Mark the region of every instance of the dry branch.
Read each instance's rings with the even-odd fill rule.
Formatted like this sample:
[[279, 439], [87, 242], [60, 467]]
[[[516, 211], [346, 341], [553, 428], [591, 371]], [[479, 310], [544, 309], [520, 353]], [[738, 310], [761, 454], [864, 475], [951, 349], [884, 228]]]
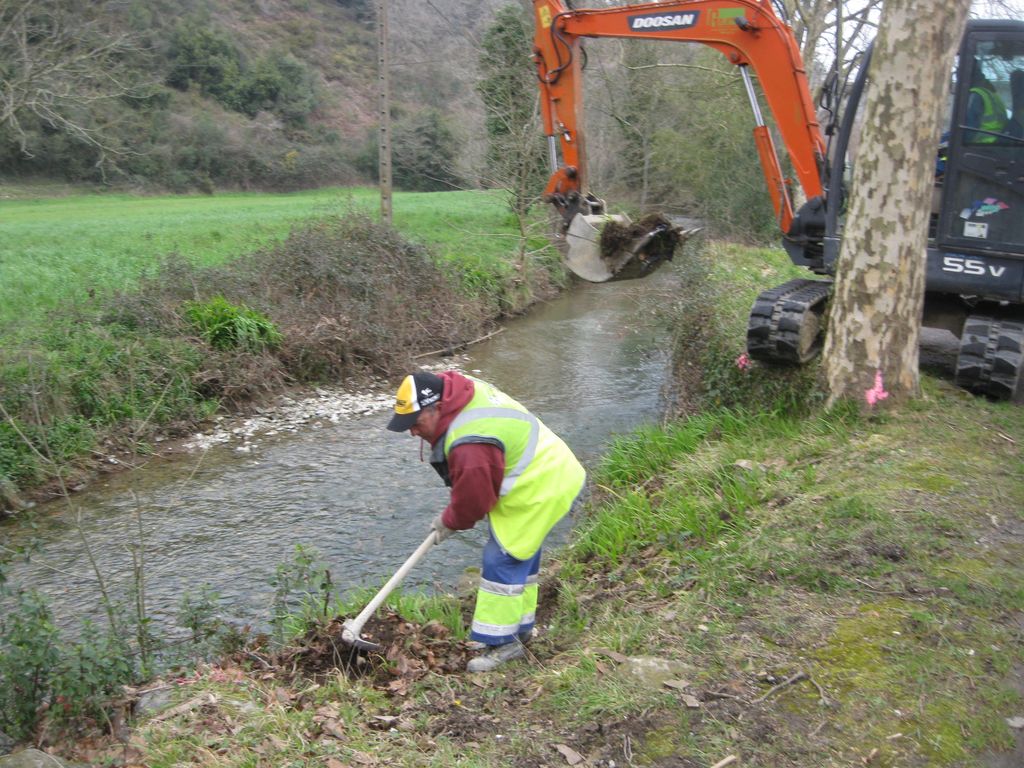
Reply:
[[799, 671], [782, 682], [774, 686], [762, 696], [752, 702], [754, 704], [762, 703], [777, 692], [798, 682], [805, 679], [809, 679], [808, 675], [803, 671]]
[[496, 335], [504, 330], [503, 326], [492, 332], [468, 342], [460, 343], [416, 355], [411, 358], [416, 359], [450, 352], [455, 349], [459, 349], [470, 346], [488, 339]]

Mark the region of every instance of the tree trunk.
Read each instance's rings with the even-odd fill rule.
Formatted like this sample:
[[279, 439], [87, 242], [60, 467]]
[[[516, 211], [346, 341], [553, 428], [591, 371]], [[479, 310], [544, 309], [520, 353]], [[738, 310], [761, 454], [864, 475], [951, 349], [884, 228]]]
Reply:
[[969, 0], [886, 0], [871, 65], [871, 85], [852, 187], [851, 200], [838, 267], [824, 354], [824, 368], [830, 404], [841, 398], [865, 399], [870, 406], [890, 394], [895, 402], [919, 395], [918, 342], [923, 302], [929, 205], [934, 179], [934, 162], [953, 55], [964, 26]]

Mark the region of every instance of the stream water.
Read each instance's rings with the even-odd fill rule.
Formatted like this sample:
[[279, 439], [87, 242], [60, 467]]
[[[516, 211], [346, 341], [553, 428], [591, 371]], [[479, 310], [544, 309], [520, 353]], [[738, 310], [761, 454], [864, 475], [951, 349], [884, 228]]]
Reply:
[[[446, 503], [447, 493], [429, 464], [420, 462], [420, 440], [385, 431], [386, 411], [318, 423], [292, 433], [266, 437], [245, 454], [230, 443], [108, 477], [72, 497], [72, 505], [56, 504], [36, 509], [34, 535], [43, 545], [28, 563], [17, 563], [9, 574], [15, 584], [33, 587], [48, 596], [59, 624], [73, 630], [84, 617], [100, 618], [99, 593], [81, 533], [113, 592], [124, 592], [131, 581], [133, 545], [142, 539], [147, 607], [157, 625], [173, 626], [180, 596], [207, 583], [221, 595], [222, 614], [235, 621], [264, 625], [274, 590], [269, 583], [277, 566], [292, 559], [297, 543], [317, 548], [338, 590], [379, 585], [424, 540], [431, 519]], [[565, 439], [585, 464], [592, 467], [613, 436], [661, 418], [667, 381], [668, 343], [656, 309], [674, 289], [675, 278], [668, 268], [645, 280], [605, 285], [584, 284], [507, 325], [504, 331], [448, 362], [493, 383], [522, 402]], [[467, 566], [477, 566], [486, 533], [477, 530], [451, 538], [425, 558], [409, 577], [408, 585], [423, 589], [450, 588]], [[13, 545], [30, 535], [9, 521], [0, 531]], [[573, 521], [562, 521], [554, 541], [563, 540]]]

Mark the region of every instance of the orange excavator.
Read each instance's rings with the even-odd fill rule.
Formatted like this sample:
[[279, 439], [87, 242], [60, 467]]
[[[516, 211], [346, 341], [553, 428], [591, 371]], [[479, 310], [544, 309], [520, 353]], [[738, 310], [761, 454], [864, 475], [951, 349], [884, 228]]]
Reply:
[[[838, 113], [841, 84], [833, 76], [822, 95], [831, 121], [823, 136], [798, 46], [782, 8], [768, 0], [683, 0], [616, 7], [572, 9], [562, 0], [534, 0], [534, 50], [551, 174], [544, 195], [561, 216], [567, 266], [582, 278], [596, 282], [644, 277], [672, 258], [675, 247], [689, 234], [666, 217], [651, 216], [635, 224], [622, 214], [608, 214], [605, 203], [588, 188], [583, 101], [584, 38], [628, 38], [697, 43], [713, 47], [740, 71], [753, 114], [753, 139], [790, 260], [826, 279], [797, 279], [760, 294], [748, 319], [747, 346], [750, 356], [769, 363], [802, 364], [817, 355], [823, 343], [823, 316], [830, 293], [842, 233], [843, 179], [856, 111], [867, 84], [870, 48], [848, 90], [842, 117]], [[998, 398], [1022, 400], [1024, 391], [1024, 21], [969, 21], [958, 59], [949, 125], [937, 163], [936, 192], [929, 237], [924, 324], [953, 331], [960, 339], [956, 378], [960, 386]], [[756, 78], [786, 150], [795, 180], [784, 173], [755, 88]], [[794, 211], [794, 183], [799, 183], [806, 203]]]

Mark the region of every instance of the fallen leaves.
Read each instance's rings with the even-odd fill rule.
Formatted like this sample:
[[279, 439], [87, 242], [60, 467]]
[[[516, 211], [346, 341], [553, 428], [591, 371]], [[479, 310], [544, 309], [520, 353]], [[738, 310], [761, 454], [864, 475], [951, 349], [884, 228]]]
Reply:
[[331, 719], [321, 721], [320, 726], [323, 733], [338, 740], [345, 740], [347, 737], [343, 727], [340, 721]]
[[400, 677], [388, 683], [387, 686], [388, 691], [395, 695], [400, 697], [408, 695], [409, 685], [409, 679]]
[[317, 718], [326, 719], [340, 719], [340, 714], [337, 709], [331, 704], [327, 704], [319, 707], [314, 714], [314, 722]]
[[290, 705], [293, 701], [295, 697], [295, 694], [281, 687], [275, 687], [268, 698], [268, 704], [275, 702], [284, 706]]
[[669, 679], [662, 682], [665, 687], [682, 692], [680, 697], [687, 708], [694, 709], [700, 708], [700, 701], [694, 695], [684, 692], [690, 687], [691, 683], [687, 680], [675, 679]]
[[699, 700], [694, 696], [690, 694], [683, 694], [681, 698], [686, 707], [690, 709], [698, 709], [701, 705]]
[[332, 705], [327, 704], [322, 706], [317, 709], [313, 717], [313, 722], [319, 727], [321, 732], [326, 735], [338, 740], [344, 740], [348, 737], [344, 729], [344, 723], [337, 709]]
[[271, 756], [285, 751], [288, 746], [287, 742], [275, 734], [268, 734], [261, 743], [252, 748], [257, 755], [264, 756]]
[[667, 688], [671, 688], [674, 690], [685, 691], [679, 695], [688, 710], [700, 710], [700, 700], [691, 693], [686, 693], [685, 690], [691, 686], [689, 680], [667, 680], [661, 684]]
[[618, 652], [603, 648], [596, 648], [594, 651], [611, 659], [617, 663], [621, 664], [626, 663], [629, 661], [628, 657]]
[[407, 696], [410, 683], [430, 673], [447, 674], [463, 670], [471, 654], [465, 642], [452, 640], [450, 629], [436, 621], [420, 625], [404, 620], [394, 612], [371, 617], [363, 629], [362, 636], [380, 645], [380, 652], [366, 654], [355, 651], [342, 639], [343, 617], [338, 617], [327, 624], [313, 629], [296, 646], [281, 654], [275, 661], [276, 668], [297, 667], [308, 675], [328, 672], [333, 669], [341, 669], [350, 677], [357, 677], [382, 689], [395, 696]]

